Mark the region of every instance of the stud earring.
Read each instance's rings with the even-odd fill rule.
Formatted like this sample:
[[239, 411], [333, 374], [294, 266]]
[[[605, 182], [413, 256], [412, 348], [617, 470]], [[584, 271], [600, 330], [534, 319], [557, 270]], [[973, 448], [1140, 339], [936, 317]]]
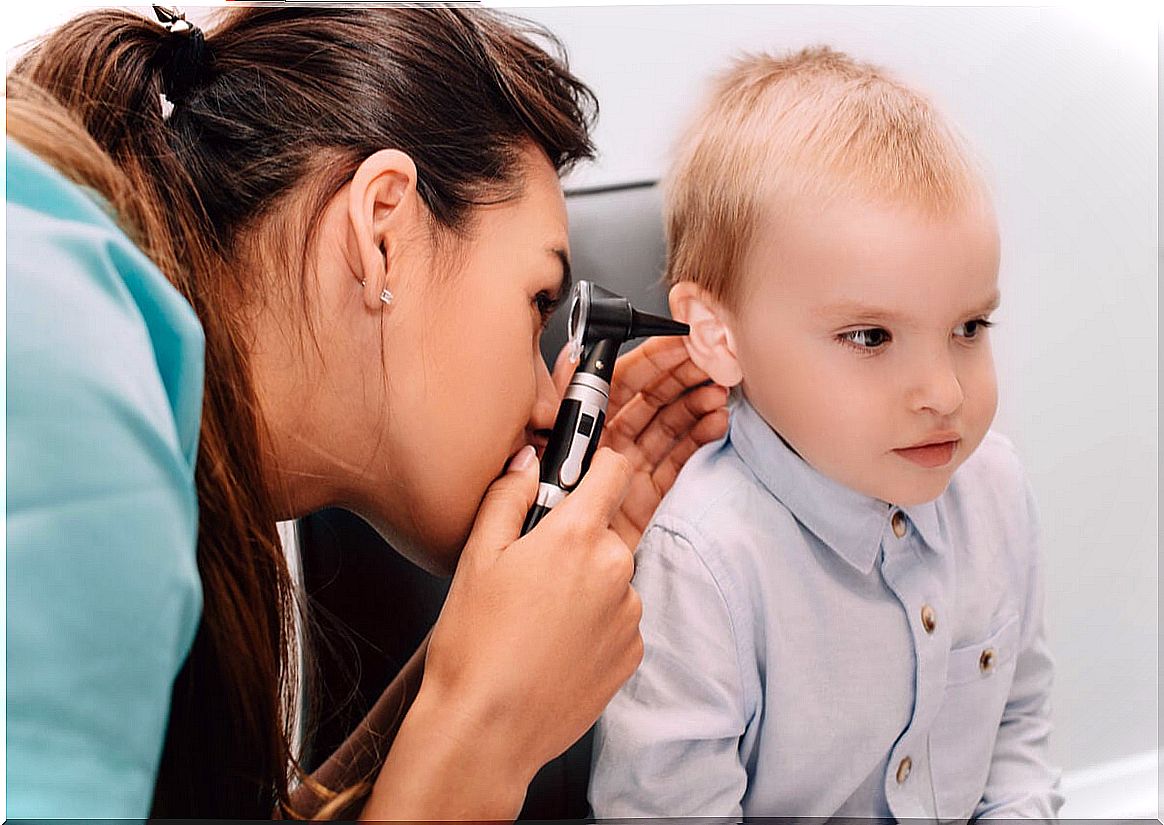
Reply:
[[[379, 295], [379, 299], [383, 304], [388, 305], [392, 304], [394, 299], [394, 294], [389, 289], [385, 288]], [[360, 283], [362, 287], [366, 286], [366, 279], [362, 279]]]

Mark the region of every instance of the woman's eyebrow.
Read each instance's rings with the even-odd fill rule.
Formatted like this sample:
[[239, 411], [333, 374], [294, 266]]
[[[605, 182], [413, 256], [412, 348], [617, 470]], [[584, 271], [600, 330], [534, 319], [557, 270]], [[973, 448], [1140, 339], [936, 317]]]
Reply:
[[566, 295], [572, 287], [572, 272], [569, 256], [565, 249], [561, 247], [551, 247], [547, 251], [557, 259], [561, 266], [562, 274], [561, 281], [557, 290], [557, 295], [562, 296]]

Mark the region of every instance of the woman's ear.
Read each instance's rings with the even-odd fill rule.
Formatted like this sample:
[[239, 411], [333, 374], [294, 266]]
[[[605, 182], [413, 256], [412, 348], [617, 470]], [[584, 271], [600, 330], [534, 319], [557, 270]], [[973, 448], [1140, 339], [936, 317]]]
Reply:
[[690, 357], [694, 363], [710, 376], [713, 381], [725, 387], [733, 387], [742, 381], [742, 373], [736, 353], [733, 334], [727, 321], [728, 313], [719, 301], [715, 299], [705, 290], [692, 282], [682, 281], [672, 287], [669, 294], [669, 303], [672, 317], [689, 325], [691, 333], [684, 339]]
[[395, 293], [397, 289], [391, 263], [399, 245], [407, 238], [416, 236], [415, 225], [422, 216], [416, 187], [417, 173], [415, 164], [407, 154], [394, 148], [376, 152], [364, 160], [355, 172], [349, 188], [348, 217], [357, 252], [359, 271], [354, 274], [360, 281], [366, 306], [377, 311], [383, 308], [381, 296], [385, 290]]

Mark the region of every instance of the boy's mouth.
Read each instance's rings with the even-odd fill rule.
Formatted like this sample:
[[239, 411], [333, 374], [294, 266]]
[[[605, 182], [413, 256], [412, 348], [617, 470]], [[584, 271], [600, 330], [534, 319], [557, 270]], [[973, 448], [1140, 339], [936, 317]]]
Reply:
[[955, 434], [942, 433], [936, 435], [910, 447], [894, 449], [894, 453], [907, 460], [922, 467], [931, 469], [945, 466], [951, 461], [961, 439]]

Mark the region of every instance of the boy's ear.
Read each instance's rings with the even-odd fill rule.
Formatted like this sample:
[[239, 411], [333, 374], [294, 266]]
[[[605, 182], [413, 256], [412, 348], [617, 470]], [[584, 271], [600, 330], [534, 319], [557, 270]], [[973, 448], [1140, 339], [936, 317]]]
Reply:
[[690, 357], [694, 363], [710, 376], [713, 381], [725, 387], [733, 387], [742, 381], [742, 371], [738, 360], [732, 331], [727, 322], [728, 314], [719, 301], [714, 298], [705, 290], [692, 282], [684, 281], [674, 285], [669, 292], [669, 304], [672, 317], [690, 326], [690, 333], [684, 340]]

